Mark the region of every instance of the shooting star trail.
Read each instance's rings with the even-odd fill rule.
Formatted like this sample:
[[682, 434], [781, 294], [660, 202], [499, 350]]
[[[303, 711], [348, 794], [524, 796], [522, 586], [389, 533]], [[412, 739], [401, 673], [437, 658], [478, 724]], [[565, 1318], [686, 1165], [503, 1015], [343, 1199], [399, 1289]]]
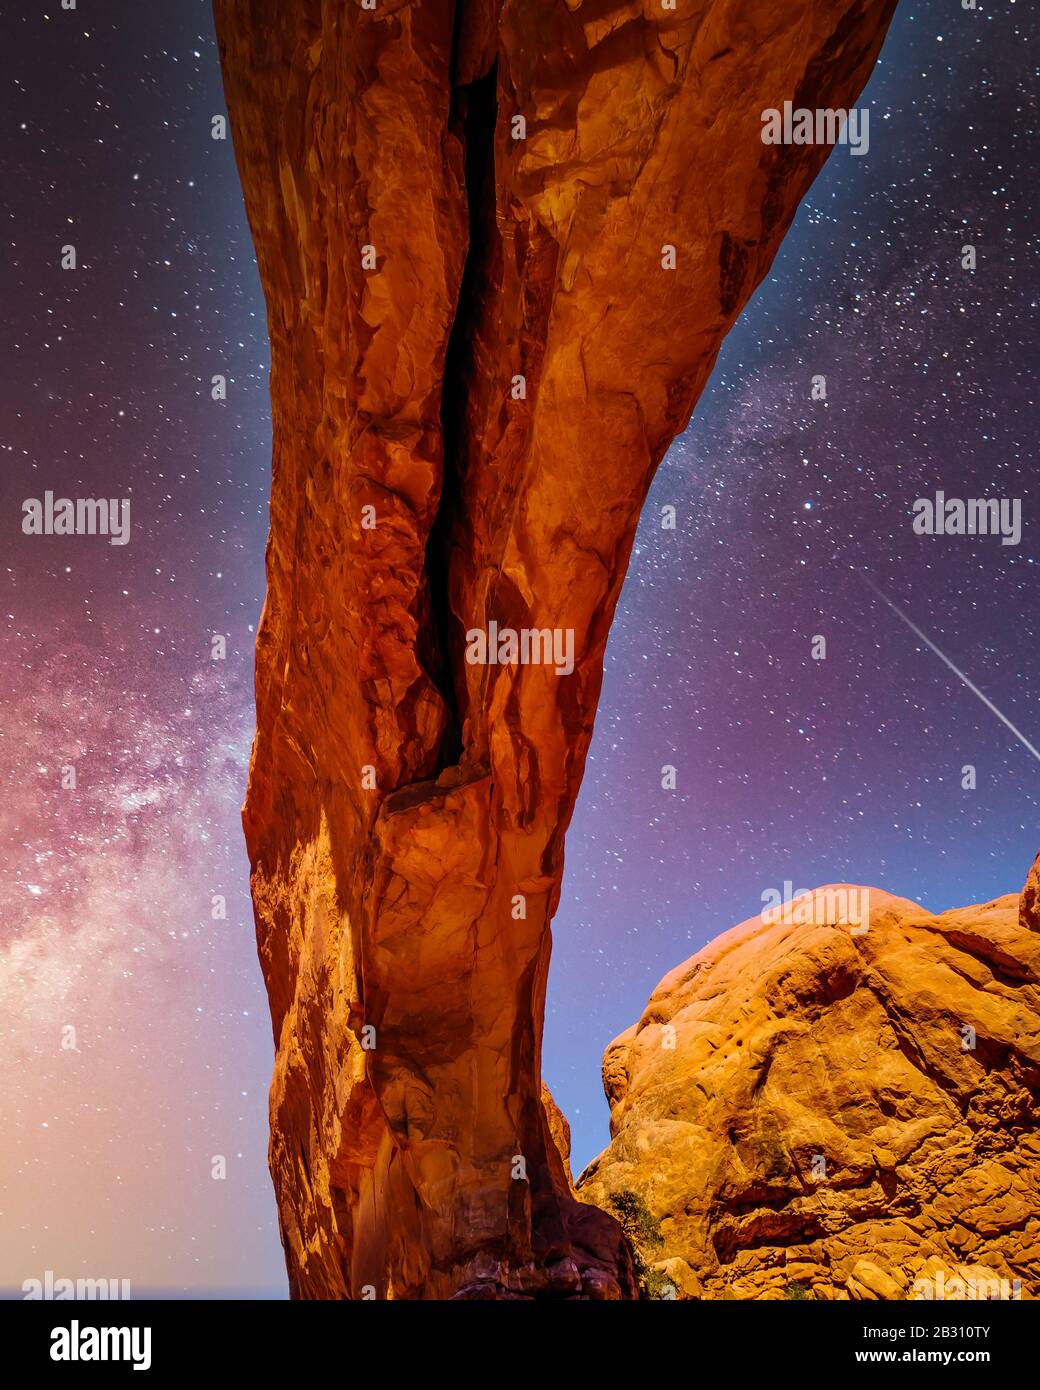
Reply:
[[868, 586], [900, 619], [958, 678], [1005, 726], [1023, 745], [1037, 761], [1040, 761], [1040, 752], [940, 649], [926, 634], [861, 571], [856, 571]]

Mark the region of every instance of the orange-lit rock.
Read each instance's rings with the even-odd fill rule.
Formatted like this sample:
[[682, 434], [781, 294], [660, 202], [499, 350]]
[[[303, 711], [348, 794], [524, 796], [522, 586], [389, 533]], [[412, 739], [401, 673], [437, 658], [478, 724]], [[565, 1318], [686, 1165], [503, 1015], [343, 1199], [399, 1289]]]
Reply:
[[[766, 270], [826, 149], [763, 145], [761, 111], [785, 102], [835, 108], [854, 102], [875, 61], [895, 0], [679, 0], [677, 5], [540, 0], [517, 3], [375, 0], [375, 9], [318, 0], [214, 0], [231, 124], [270, 317], [274, 450], [267, 599], [257, 642], [258, 728], [244, 813], [259, 945], [275, 1027], [271, 1160], [292, 1290], [297, 1297], [632, 1296], [631, 1255], [614, 1219], [572, 1198], [539, 1093], [543, 1000], [566, 828], [580, 783], [600, 687], [603, 651], [646, 489], [668, 443], [686, 423], [728, 328]], [[466, 664], [466, 633], [490, 625], [572, 634], [573, 667]]]
[[612, 1144], [579, 1179], [579, 1194], [615, 1210], [621, 1193], [634, 1193], [653, 1239], [641, 1242], [644, 1263], [681, 1262], [699, 1280], [701, 1297], [864, 1299], [1040, 1296], [1040, 934], [1019, 919], [1019, 896], [935, 915], [907, 901], [870, 889], [868, 931], [854, 932], [834, 890], [819, 890], [809, 922], [795, 900], [774, 923], [756, 917], [721, 936], [660, 982], [639, 1022], [606, 1050], [603, 1077], [612, 1109]]

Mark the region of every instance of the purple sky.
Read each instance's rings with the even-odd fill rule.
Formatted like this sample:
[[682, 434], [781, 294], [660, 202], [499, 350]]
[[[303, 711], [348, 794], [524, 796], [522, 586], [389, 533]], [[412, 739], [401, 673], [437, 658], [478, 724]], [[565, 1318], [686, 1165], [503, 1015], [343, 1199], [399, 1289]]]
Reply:
[[[261, 600], [270, 447], [264, 314], [230, 146], [210, 140], [210, 116], [224, 110], [209, 8], [203, 0], [112, 1], [100, 19], [53, 5], [3, 20], [5, 184], [2, 516], [6, 517], [0, 900], [0, 1031], [8, 1064], [0, 1075], [0, 1288], [44, 1273], [130, 1278], [135, 1290], [286, 1292], [265, 1154], [271, 1030], [257, 962], [238, 814], [252, 728], [252, 639]], [[765, 889], [845, 880], [877, 885], [940, 909], [1017, 889], [1038, 846], [1037, 760], [872, 593], [864, 575], [900, 606], [1033, 744], [1040, 744], [1034, 458], [1037, 434], [1036, 89], [1023, 18], [1009, 1], [940, 17], [904, 0], [870, 88], [871, 148], [866, 158], [838, 149], [810, 194], [774, 268], [729, 340], [690, 430], [671, 450], [652, 491], [610, 644], [599, 722], [572, 830], [550, 984], [544, 1069], [572, 1124], [578, 1169], [608, 1138], [598, 1070], [603, 1047], [638, 1015], [658, 978], [720, 931], [759, 910]], [[50, 489], [59, 495], [131, 497], [131, 542], [20, 535], [21, 501]], [[941, 488], [950, 496], [1022, 498], [1023, 542], [913, 535], [911, 505]], [[61, 272], [58, 249], [76, 243], [81, 269]], [[810, 376], [827, 374], [827, 405], [809, 400]], [[210, 401], [213, 373], [230, 377], [228, 403]], [[963, 242], [979, 245], [977, 271], [959, 268]], [[210, 661], [211, 634], [228, 635], [227, 661]], [[678, 767], [677, 791], [660, 790], [662, 764]], [[659, 529], [662, 505], [677, 507], [677, 530]], [[978, 789], [961, 791], [963, 764], [977, 766]], [[828, 637], [827, 660], [810, 660], [813, 635]], [[225, 895], [227, 920], [212, 920], [212, 895]], [[213, 1156], [227, 1158], [227, 1180], [211, 1178]], [[62, 789], [60, 767], [72, 764], [78, 786]]]

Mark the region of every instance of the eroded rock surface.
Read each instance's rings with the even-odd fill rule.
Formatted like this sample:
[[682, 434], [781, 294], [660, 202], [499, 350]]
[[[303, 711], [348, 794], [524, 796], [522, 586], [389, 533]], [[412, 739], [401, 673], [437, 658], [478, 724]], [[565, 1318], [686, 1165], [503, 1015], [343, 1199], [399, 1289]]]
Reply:
[[[374, 9], [338, 0], [214, 0], [230, 118], [269, 313], [274, 447], [267, 599], [257, 642], [258, 727], [244, 812], [259, 946], [275, 1027], [271, 1162], [293, 1295], [304, 1297], [632, 1297], [631, 1255], [614, 1219], [573, 1199], [540, 1096], [540, 1046], [551, 920], [559, 896], [564, 838], [584, 766], [600, 687], [603, 651], [647, 487], [668, 443], [685, 425], [730, 325], [767, 269], [826, 148], [763, 145], [761, 111], [784, 104], [840, 108], [854, 103], [875, 61], [895, 0], [678, 0], [676, 7], [595, 0], [374, 1]], [[491, 625], [572, 634], [572, 664], [468, 665], [465, 634]]]
[[870, 889], [868, 930], [854, 929], [846, 887], [817, 891], [811, 914], [795, 900], [772, 922], [756, 917], [728, 931], [660, 982], [639, 1022], [609, 1046], [604, 1059], [604, 1082], [611, 1105], [612, 1144], [579, 1179], [579, 1194], [614, 1210], [622, 1193], [643, 1212], [642, 1258], [684, 1296], [755, 1298], [1040, 1297], [1040, 926], [1036, 910], [1037, 860], [1023, 895], [934, 915], [910, 902]]

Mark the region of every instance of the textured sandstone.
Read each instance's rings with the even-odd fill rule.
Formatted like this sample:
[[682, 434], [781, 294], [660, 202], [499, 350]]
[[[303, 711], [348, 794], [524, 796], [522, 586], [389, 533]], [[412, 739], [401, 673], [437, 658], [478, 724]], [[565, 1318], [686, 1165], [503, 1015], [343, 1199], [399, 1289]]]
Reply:
[[[668, 443], [686, 423], [726, 332], [767, 268], [826, 150], [762, 145], [760, 111], [784, 102], [837, 108], [854, 102], [875, 61], [895, 0], [679, 0], [676, 8], [601, 0], [523, 0], [519, 3], [377, 0], [373, 10], [340, 0], [214, 0], [232, 130], [269, 313], [274, 449], [267, 599], [257, 642], [258, 727], [244, 812], [259, 950], [270, 997], [276, 1046], [270, 1156], [293, 1295], [302, 1297], [632, 1296], [631, 1254], [615, 1220], [573, 1198], [540, 1096], [540, 1046], [551, 920], [559, 896], [564, 837], [584, 767], [601, 681], [603, 651], [646, 490]], [[465, 633], [489, 625], [574, 630], [575, 671], [465, 664]], [[663, 247], [675, 246], [676, 269], [662, 269]]]
[[646, 1262], [684, 1261], [701, 1285], [700, 1297], [884, 1299], [932, 1296], [940, 1278], [945, 1297], [983, 1296], [1005, 1279], [1004, 1295], [1040, 1298], [1040, 923], [1036, 912], [1037, 858], [1024, 895], [935, 915], [907, 901], [870, 889], [869, 929], [856, 935], [837, 912], [816, 911], [813, 924], [797, 924], [797, 900], [773, 923], [756, 917], [722, 935], [660, 982], [638, 1024], [612, 1043], [603, 1060], [613, 1142], [579, 1179], [579, 1195], [613, 1209], [624, 1191], [640, 1199], [661, 1242], [643, 1251]]

